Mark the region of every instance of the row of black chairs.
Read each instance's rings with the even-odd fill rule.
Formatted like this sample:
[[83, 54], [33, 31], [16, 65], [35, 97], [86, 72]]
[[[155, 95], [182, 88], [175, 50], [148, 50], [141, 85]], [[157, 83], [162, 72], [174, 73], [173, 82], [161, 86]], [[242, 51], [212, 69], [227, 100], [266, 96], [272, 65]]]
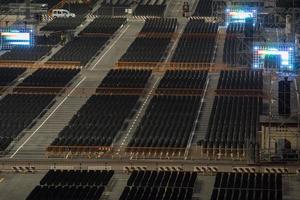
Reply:
[[193, 172], [173, 171], [135, 171], [137, 170], [133, 171], [130, 177], [127, 182], [127, 186], [146, 187], [193, 187], [197, 176], [197, 173]]
[[94, 5], [97, 1], [98, 0], [89, 0], [89, 2], [88, 3], [84, 2], [71, 2], [69, 1], [64, 3], [62, 9], [66, 9], [70, 11], [71, 12], [76, 14], [76, 16], [82, 16], [86, 15], [89, 11], [91, 11]]
[[50, 61], [75, 61], [79, 62], [82, 66], [86, 65], [95, 54], [102, 48], [103, 48], [106, 43], [109, 39], [109, 36], [78, 36], [80, 37], [76, 37], [71, 41], [69, 42], [61, 49], [55, 54], [51, 57]]
[[0, 108], [1, 112], [0, 115], [0, 151], [4, 151], [15, 138], [26, 128], [32, 123], [35, 118], [44, 114], [43, 110], [51, 106], [50, 102], [54, 99], [55, 95], [41, 95], [33, 94], [35, 95], [23, 94], [24, 95], [16, 94], [9, 94], [3, 98], [0, 102]]
[[227, 26], [226, 33], [229, 34], [243, 34], [245, 30], [245, 23], [231, 23]]
[[188, 143], [189, 137], [192, 131], [194, 122], [196, 118], [198, 110], [200, 106], [201, 98], [200, 96], [159, 96], [159, 95], [152, 98], [143, 118], [127, 147], [142, 148], [176, 148], [181, 149], [186, 147]]
[[165, 171], [133, 171], [130, 177], [127, 182], [127, 185], [124, 189], [121, 195], [120, 200], [148, 200], [152, 199], [163, 200], [179, 200], [183, 199], [188, 200], [192, 199], [194, 183], [195, 183], [197, 177], [197, 173], [193, 172], [189, 172]]
[[[230, 23], [227, 28], [226, 31], [226, 32], [230, 37], [233, 34], [244, 34], [247, 27], [246, 23], [238, 22], [236, 23]], [[263, 26], [259, 23], [257, 23], [252, 27], [254, 32], [257, 33], [255, 32], [260, 32], [262, 27]]]
[[214, 185], [214, 188], [230, 188], [234, 189], [263, 190], [281, 190], [282, 188], [282, 176], [281, 174], [271, 173], [236, 173], [220, 172], [222, 173], [217, 173]]
[[[113, 34], [125, 23], [126, 18], [100, 18], [95, 20], [82, 31], [80, 36], [76, 37], [69, 42], [50, 59], [50, 61], [76, 61], [80, 63], [80, 65], [86, 65], [92, 58], [97, 52], [104, 48], [105, 45]], [[104, 34], [109, 34], [107, 35], [97, 35], [97, 33]], [[90, 35], [83, 35], [88, 33], [93, 33]], [[84, 49], [84, 51], [81, 50]]]
[[188, 37], [182, 36], [179, 41], [176, 49], [174, 54], [172, 58], [172, 62], [185, 63], [212, 63], [215, 51], [215, 48], [216, 42], [215, 37], [209, 36], [200, 37], [194, 36], [186, 36]]
[[82, 17], [78, 16], [80, 17], [58, 18], [56, 18], [52, 20], [52, 21], [48, 23], [39, 30], [41, 31], [63, 31], [72, 30], [79, 26], [85, 19], [86, 18]]
[[169, 188], [160, 187], [162, 188], [152, 187], [154, 188], [146, 187], [135, 187], [129, 188], [131, 187], [126, 186], [120, 198], [120, 200], [191, 200], [192, 198], [193, 193], [193, 189], [191, 188]]
[[248, 146], [256, 144], [256, 140], [257, 132], [259, 129], [259, 116], [261, 112], [262, 102], [262, 97], [235, 96], [216, 96], [213, 105], [212, 111], [210, 116], [208, 128], [206, 136], [204, 141], [199, 141], [199, 144], [204, 146], [206, 148], [219, 148], [231, 150], [232, 149], [242, 149]]
[[237, 200], [241, 199], [250, 200], [282, 200], [282, 175], [274, 173], [236, 173], [221, 172], [217, 173], [214, 185], [214, 189], [211, 198], [213, 200]]
[[220, 24], [216, 23], [206, 22], [205, 20], [201, 19], [190, 19], [184, 30], [184, 33], [182, 34], [188, 34], [186, 35], [193, 33], [195, 34], [200, 33], [204, 34], [206, 33], [217, 34], [219, 25]]
[[126, 22], [126, 18], [117, 18], [103, 17], [99, 17], [101, 18], [96, 18], [79, 34], [113, 34]]
[[122, 62], [160, 62], [167, 54], [167, 49], [171, 41], [170, 37], [165, 38], [143, 37], [139, 37], [134, 40], [134, 41], [123, 55], [119, 61]]
[[247, 200], [282, 200], [282, 191], [261, 190], [255, 190], [237, 189], [214, 189], [212, 195], [211, 200], [242, 200], [240, 199]]
[[32, 191], [27, 197], [26, 200], [41, 200], [39, 199], [52, 200], [54, 199], [59, 200], [99, 200], [104, 192], [106, 186], [110, 180], [114, 173], [114, 171], [109, 171], [105, 170], [101, 171], [95, 170], [88, 171], [84, 170], [81, 171], [77, 170], [73, 170], [69, 171], [65, 170], [50, 170], [43, 178], [40, 182], [40, 185], [36, 186]]
[[139, 70], [123, 69], [121, 70], [117, 69], [115, 70], [110, 70], [109, 72], [102, 81], [99, 87], [98, 91], [104, 88], [144, 88], [151, 74], [151, 70]]
[[200, 90], [195, 93], [201, 94], [201, 90], [204, 89], [208, 73], [207, 71], [202, 71], [182, 70], [168, 70], [165, 74], [163, 78], [161, 80], [156, 91], [157, 92], [161, 91], [162, 92], [167, 92], [168, 89], [182, 89], [187, 90], [186, 93], [189, 90]]
[[37, 35], [35, 38], [35, 44], [38, 45], [49, 45], [53, 46], [58, 44], [61, 40], [61, 38], [60, 34], [54, 33], [50, 33], [52, 34]]
[[216, 41], [216, 37], [218, 29], [218, 23], [208, 23], [201, 19], [195, 19], [189, 21], [179, 41], [174, 54], [173, 53], [172, 62], [193, 63], [212, 63], [215, 51]]
[[140, 33], [171, 33], [175, 32], [177, 25], [177, 19], [175, 18], [149, 18], [147, 19], [146, 19], [145, 23]]
[[167, 6], [166, 4], [166, 0], [154, 0], [156, 1], [148, 0], [141, 0], [136, 8], [133, 13], [134, 16], [148, 16], [163, 17], [165, 11]]
[[63, 87], [64, 87], [78, 74], [80, 70], [78, 69], [67, 69], [59, 68], [55, 69], [49, 68], [40, 68], [33, 73], [29, 76], [21, 83], [17, 85], [18, 86], [14, 88], [14, 92], [23, 93], [30, 93], [55, 92], [57, 93], [61, 91]]
[[112, 0], [104, 0], [103, 2], [102, 0], [101, 6], [121, 6], [119, 7], [126, 6], [131, 6], [133, 4], [133, 0], [116, 0], [118, 1]]
[[217, 88], [219, 90], [225, 89], [226, 90], [235, 90], [233, 89], [242, 90], [249, 90], [247, 89], [254, 90], [262, 90], [263, 88], [263, 78], [262, 71], [248, 70], [250, 71], [237, 71], [233, 70], [235, 71], [221, 71], [219, 80]]
[[112, 144], [114, 139], [118, 132], [121, 128], [126, 118], [129, 117], [132, 110], [136, 104], [139, 96], [113, 95], [94, 95], [90, 97], [86, 104], [82, 106], [80, 110], [73, 117], [67, 126], [61, 131], [56, 139], [52, 142], [51, 146], [90, 147], [88, 146], [108, 147]]
[[140, 33], [143, 34], [135, 39], [133, 43], [129, 47], [126, 52], [122, 56], [119, 61], [122, 62], [139, 62], [143, 63], [148, 62], [160, 62], [167, 56], [167, 52], [169, 45], [171, 41], [171, 34], [169, 34], [174, 32], [176, 28], [177, 20], [173, 19], [147, 19]]
[[[136, 131], [132, 139], [128, 145], [129, 149], [134, 150], [143, 150], [147, 151], [148, 148], [178, 148], [182, 149], [186, 147], [190, 135], [193, 127], [194, 121], [197, 115], [197, 112], [200, 106], [202, 90], [204, 89], [207, 77], [207, 71], [167, 71], [160, 82], [156, 93], [165, 94], [161, 96], [157, 95], [152, 98], [143, 118]], [[175, 90], [177, 89], [184, 90], [184, 94], [187, 89], [193, 90], [196, 89], [199, 91], [186, 94], [187, 96], [176, 96], [180, 94]], [[189, 96], [192, 94], [198, 94], [194, 96]]]
[[70, 185], [68, 186], [76, 185], [87, 186], [85, 185], [92, 186], [102, 186], [100, 185], [106, 186], [113, 175], [114, 171], [110, 170], [110, 171], [105, 170], [101, 171], [99, 170], [88, 170], [90, 171], [84, 170], [79, 171], [77, 170], [49, 170], [45, 176], [44, 176], [40, 182], [40, 185], [44, 185], [53, 186], [58, 185], [65, 186]]
[[[71, 70], [61, 69], [37, 69], [33, 74], [29, 76], [21, 83], [14, 89], [14, 93], [22, 93], [20, 94], [10, 94], [5, 96], [0, 102], [0, 111], [1, 109], [0, 118], [0, 151], [4, 151], [15, 138], [26, 128], [30, 128], [29, 125], [33, 126], [33, 122], [37, 117], [41, 117], [45, 114], [46, 110], [50, 108], [54, 103], [55, 94], [53, 94], [53, 91], [58, 92], [62, 90], [62, 88], [55, 89], [54, 86], [65, 87], [73, 78], [79, 71], [75, 69]], [[46, 88], [40, 88], [43, 86], [50, 87], [51, 94], [41, 94]]]
[[62, 186], [36, 186], [34, 189], [26, 199], [27, 200], [42, 200], [40, 199], [47, 200], [95, 200], [99, 200], [101, 197], [105, 189], [104, 185], [99, 187], [93, 186]]
[[[132, 117], [139, 106], [138, 101], [140, 95], [126, 95], [114, 94], [110, 94], [93, 95], [88, 100], [74, 116], [66, 127], [60, 132], [58, 136], [50, 146], [69, 146], [74, 147], [78, 146], [85, 147], [109, 147], [113, 142], [119, 131], [127, 128], [128, 123], [124, 123], [125, 120]], [[101, 89], [109, 88], [112, 90], [122, 87], [141, 88], [145, 87], [146, 83], [150, 76], [151, 71], [147, 70], [111, 70], [100, 84], [97, 90], [100, 94]]]
[[[16, 68], [0, 67], [0, 86], [7, 86], [11, 84], [17, 77], [26, 71], [26, 68]], [[0, 90], [1, 92], [1, 87]]]
[[14, 47], [9, 51], [5, 53], [0, 56], [0, 60], [19, 60], [32, 61], [36, 61], [40, 59], [45, 55], [51, 50], [51, 47], [47, 46], [36, 46], [32, 47]]
[[101, 3], [101, 7], [94, 13], [95, 15], [106, 16], [122, 16], [126, 15], [126, 9], [130, 8], [133, 4], [134, 0], [119, 0], [115, 1], [111, 0], [105, 0]]
[[198, 4], [197, 5], [194, 14], [193, 12], [193, 16], [206, 17], [212, 16], [212, 2], [214, 1], [210, 0], [199, 0]]
[[55, 86], [63, 86], [67, 85], [68, 82], [80, 72], [80, 69], [74, 68], [75, 69], [61, 68], [39, 68], [24, 80], [19, 86], [50, 86], [48, 87]]

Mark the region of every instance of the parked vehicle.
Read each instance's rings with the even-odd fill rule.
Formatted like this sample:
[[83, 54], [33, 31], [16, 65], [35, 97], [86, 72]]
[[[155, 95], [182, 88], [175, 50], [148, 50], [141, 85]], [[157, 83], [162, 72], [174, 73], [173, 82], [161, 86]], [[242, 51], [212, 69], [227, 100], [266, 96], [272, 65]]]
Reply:
[[53, 9], [51, 13], [51, 16], [55, 18], [66, 18], [73, 17], [77, 16], [75, 14], [70, 12], [70, 11], [63, 9]]

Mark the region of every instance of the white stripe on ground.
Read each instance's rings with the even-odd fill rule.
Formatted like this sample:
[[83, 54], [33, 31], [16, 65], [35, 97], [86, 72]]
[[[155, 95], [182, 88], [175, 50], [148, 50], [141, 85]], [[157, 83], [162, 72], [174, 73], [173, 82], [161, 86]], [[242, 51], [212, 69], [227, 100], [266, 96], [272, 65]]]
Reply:
[[68, 98], [79, 86], [86, 78], [87, 77], [83, 77], [81, 81], [71, 90], [68, 94], [57, 106], [50, 114], [40, 125], [25, 141], [21, 144], [18, 148], [10, 157], [10, 159], [14, 157], [23, 147], [39, 130], [52, 116], [60, 107]]
[[111, 45], [104, 53], [99, 59], [93, 66], [91, 69], [92, 71], [98, 64], [106, 55], [115, 45], [125, 33], [129, 27], [131, 25], [128, 25], [121, 33], [119, 36]]

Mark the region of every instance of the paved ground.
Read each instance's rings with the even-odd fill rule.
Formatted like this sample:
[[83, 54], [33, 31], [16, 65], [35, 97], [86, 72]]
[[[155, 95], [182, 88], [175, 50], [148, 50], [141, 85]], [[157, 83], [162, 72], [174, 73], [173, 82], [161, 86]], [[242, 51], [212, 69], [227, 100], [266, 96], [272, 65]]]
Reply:
[[24, 200], [26, 197], [33, 189], [39, 182], [44, 175], [44, 174], [41, 173], [37, 174], [19, 174], [7, 173], [9, 174], [0, 173], [0, 180], [3, 179], [0, 183], [0, 200]]

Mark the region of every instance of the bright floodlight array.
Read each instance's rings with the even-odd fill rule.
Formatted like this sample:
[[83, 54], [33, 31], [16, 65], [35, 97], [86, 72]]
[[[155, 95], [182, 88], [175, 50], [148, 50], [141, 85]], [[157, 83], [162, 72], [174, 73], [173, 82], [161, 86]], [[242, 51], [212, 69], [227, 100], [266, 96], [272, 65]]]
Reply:
[[34, 46], [34, 34], [32, 29], [28, 29], [8, 28], [0, 28], [0, 49], [3, 50], [8, 50], [14, 47], [15, 46], [29, 47]]
[[257, 13], [256, 9], [252, 8], [244, 7], [232, 7], [226, 9], [226, 23], [227, 27], [230, 23], [245, 23], [247, 18], [253, 18], [253, 23], [255, 24], [257, 20]]
[[292, 43], [255, 43], [253, 49], [253, 68], [256, 69], [270, 69], [280, 71], [293, 71], [294, 67], [294, 44]]

